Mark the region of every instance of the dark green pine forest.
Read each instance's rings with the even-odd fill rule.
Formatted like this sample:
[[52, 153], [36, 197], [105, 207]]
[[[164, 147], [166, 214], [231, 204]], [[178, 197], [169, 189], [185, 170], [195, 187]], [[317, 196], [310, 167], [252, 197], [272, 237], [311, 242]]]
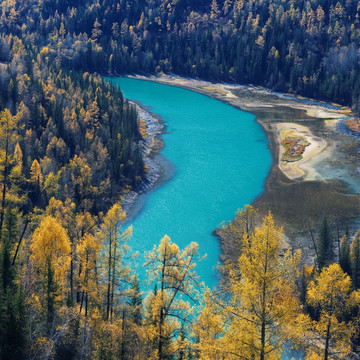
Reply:
[[[359, 112], [360, 81], [359, 76], [359, 2], [355, 0], [339, 1], [334, 0], [294, 1], [227, 0], [223, 1], [158, 0], [84, 1], [80, 0], [75, 3], [68, 1], [3, 1], [0, 27], [3, 35], [11, 34], [22, 39], [28, 52], [33, 58], [40, 54], [58, 67], [100, 73], [152, 73], [163, 72], [214, 80], [261, 85], [274, 90], [289, 92], [352, 106]], [[9, 60], [9, 41], [3, 38], [0, 55], [1, 60]]]
[[230, 234], [241, 260], [223, 264], [224, 282], [218, 292], [197, 293], [198, 283], [194, 267], [198, 257], [197, 243], [180, 250], [167, 236], [147, 256], [145, 265], [150, 272], [151, 292], [142, 294], [127, 242], [132, 230], [120, 228], [126, 216], [120, 205], [121, 197], [145, 180], [147, 170], [141, 154], [142, 133], [136, 108], [125, 99], [120, 90], [104, 80], [103, 75], [165, 73], [217, 81], [260, 85], [275, 91], [286, 92], [345, 105], [360, 114], [360, 2], [356, 0], [86, 0], [0, 0], [0, 360], [42, 359], [138, 359], [165, 360], [196, 359], [280, 359], [280, 349], [288, 340], [306, 350], [307, 359], [341, 359], [355, 353], [360, 343], [360, 232], [352, 238], [344, 228], [337, 257], [334, 253], [334, 237], [326, 219], [311, 236], [317, 244], [318, 252], [314, 266], [299, 265], [300, 254], [284, 252], [280, 244], [282, 230], [275, 225], [270, 213], [262, 222], [251, 207], [247, 207], [225, 229]]

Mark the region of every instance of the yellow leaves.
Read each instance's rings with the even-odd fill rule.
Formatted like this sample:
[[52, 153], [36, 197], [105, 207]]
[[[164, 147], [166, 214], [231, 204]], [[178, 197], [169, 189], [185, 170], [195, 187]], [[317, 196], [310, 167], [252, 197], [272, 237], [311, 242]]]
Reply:
[[161, 240], [160, 244], [158, 248], [160, 255], [161, 256], [168, 257], [170, 258], [179, 254], [179, 248], [176, 244], [172, 243], [169, 237], [170, 236], [165, 235]]
[[104, 225], [106, 225], [110, 226], [119, 222], [120, 222], [124, 221], [126, 217], [126, 213], [122, 210], [121, 205], [122, 204], [116, 203], [110, 208], [106, 215], [104, 219]]
[[309, 359], [315, 358], [314, 355], [325, 354], [330, 352], [328, 344], [329, 342], [332, 351], [336, 351], [340, 358], [344, 357], [350, 352], [351, 348], [350, 338], [355, 330], [355, 326], [351, 323], [346, 323], [341, 320], [341, 316], [344, 316], [346, 310], [356, 304], [357, 296], [356, 292], [350, 295], [351, 289], [351, 279], [341, 268], [338, 264], [332, 264], [328, 267], [323, 269], [321, 273], [316, 280], [311, 282], [308, 287], [307, 298], [308, 303], [313, 306], [319, 306], [321, 311], [319, 321], [313, 323], [313, 328], [315, 333], [319, 335], [320, 339], [324, 341], [327, 339], [325, 348], [320, 350], [318, 346], [313, 346], [309, 351]]
[[44, 189], [48, 195], [49, 196], [55, 196], [57, 193], [59, 186], [60, 172], [56, 175], [55, 176], [53, 172], [49, 172], [45, 179], [44, 184]]
[[147, 273], [150, 281], [154, 281], [156, 289], [154, 293], [149, 295], [146, 300], [147, 316], [147, 331], [152, 336], [148, 338], [154, 350], [157, 348], [157, 344], [163, 344], [166, 352], [173, 353], [171, 341], [172, 334], [180, 329], [180, 323], [177, 319], [181, 319], [185, 322], [193, 311], [188, 299], [195, 300], [197, 296], [197, 291], [194, 287], [197, 283], [197, 278], [194, 269], [195, 264], [194, 259], [197, 255], [198, 245], [194, 242], [181, 251], [177, 245], [172, 242], [166, 234], [161, 240], [158, 247], [154, 246], [153, 250], [145, 254], [147, 262], [143, 266], [148, 266]]
[[99, 255], [101, 248], [101, 244], [98, 238], [90, 234], [86, 234], [78, 243], [76, 249], [78, 263], [81, 268], [78, 278], [78, 283], [81, 290], [86, 292], [91, 295], [91, 297], [95, 299], [95, 301], [98, 296], [97, 273], [97, 264], [99, 261]]
[[255, 42], [260, 48], [263, 48], [265, 44], [265, 41], [263, 36], [261, 35], [260, 34]]
[[45, 46], [41, 49], [40, 54], [43, 55], [47, 55], [49, 52], [49, 48], [46, 46]]
[[35, 159], [32, 164], [30, 169], [31, 181], [32, 182], [38, 184], [41, 186], [43, 179], [40, 165], [36, 159]]
[[346, 299], [350, 292], [351, 288], [351, 280], [349, 276], [342, 271], [341, 267], [337, 264], [332, 264], [327, 268], [323, 269], [320, 275], [315, 282], [313, 281], [309, 284], [307, 298], [309, 304], [315, 306], [318, 304], [331, 314], [335, 311], [342, 310]]
[[261, 227], [256, 227], [253, 233], [249, 236], [245, 233], [242, 241], [243, 247], [242, 254], [239, 258], [237, 265], [228, 265], [229, 281], [226, 291], [230, 294], [230, 298], [223, 302], [220, 314], [228, 325], [225, 330], [225, 337], [213, 340], [227, 345], [220, 347], [226, 349], [225, 358], [231, 359], [240, 354], [246, 358], [259, 358], [261, 353], [267, 353], [267, 359], [280, 359], [279, 345], [294, 337], [293, 333], [298, 331], [299, 321], [305, 319], [298, 318], [299, 306], [296, 292], [295, 280], [300, 253], [296, 253], [293, 257], [290, 252], [282, 252], [281, 239], [283, 235], [283, 229], [275, 225], [271, 213], [264, 219]]
[[17, 164], [21, 167], [22, 167], [23, 163], [23, 154], [19, 144], [18, 142], [15, 147], [14, 153], [14, 157]]
[[36, 268], [43, 272], [46, 272], [47, 261], [51, 261], [54, 269], [56, 281], [61, 284], [65, 282], [70, 263], [70, 253], [71, 249], [70, 244], [70, 240], [66, 230], [61, 225], [58, 220], [51, 216], [46, 216], [41, 220], [40, 224], [34, 232], [32, 237], [32, 241], [30, 246], [31, 254], [30, 258]]
[[196, 348], [201, 354], [201, 359], [207, 360], [211, 360], [224, 358], [226, 354], [226, 350], [229, 346], [224, 338], [225, 328], [224, 318], [220, 314], [214, 303], [210, 297], [210, 294], [207, 290], [204, 295], [205, 305], [200, 314], [193, 328], [194, 334], [193, 334], [198, 340], [196, 344]]
[[6, 107], [5, 110], [0, 113], [0, 137], [1, 149], [4, 149], [12, 143], [16, 141], [17, 138], [16, 129], [18, 121], [17, 117], [12, 115]]
[[198, 248], [198, 243], [193, 242], [181, 252], [178, 246], [174, 243], [172, 243], [169, 236], [165, 235], [161, 240], [158, 247], [154, 246], [153, 250], [145, 254], [147, 260], [144, 266], [151, 265], [151, 269], [146, 271], [151, 281], [160, 275], [159, 274], [163, 272], [166, 279], [171, 285], [181, 280], [189, 274], [194, 267], [193, 259], [196, 254], [197, 256]]

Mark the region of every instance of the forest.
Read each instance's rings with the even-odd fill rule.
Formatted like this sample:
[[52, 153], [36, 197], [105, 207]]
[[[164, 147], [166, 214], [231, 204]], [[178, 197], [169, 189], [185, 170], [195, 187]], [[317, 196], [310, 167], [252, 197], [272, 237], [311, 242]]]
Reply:
[[360, 342], [360, 233], [351, 236], [347, 229], [341, 229], [341, 244], [336, 246], [329, 221], [325, 217], [313, 236], [317, 251], [314, 264], [302, 264], [300, 253], [282, 246], [283, 229], [275, 224], [271, 214], [260, 220], [251, 206], [246, 206], [224, 230], [232, 237], [238, 259], [221, 264], [222, 281], [217, 290], [207, 289], [196, 276], [196, 263], [201, 260], [196, 242], [181, 250], [167, 235], [146, 254], [147, 280], [137, 277], [136, 256], [127, 245], [133, 229], [124, 227], [126, 215], [121, 206], [122, 196], [139, 185], [147, 175], [141, 152], [142, 134], [136, 109], [123, 96], [120, 90], [104, 80], [102, 75], [137, 73], [151, 74], [169, 73], [211, 80], [260, 85], [276, 91], [287, 92], [351, 106], [354, 112], [360, 113], [360, 25], [360, 5], [358, 1], [305, 0], [211, 0], [80, 0], [75, 3], [68, 0], [2, 0], [0, 10], [0, 359], [147, 359], [168, 360], [191, 359], [280, 359], [285, 344], [306, 350], [306, 359], [338, 359], [354, 355]]
[[[210, 80], [257, 84], [277, 91], [288, 92], [351, 106], [359, 113], [360, 82], [359, 77], [360, 5], [357, 0], [294, 0], [286, 2], [279, 0], [151, 0], [104, 0], [78, 1], [76, 5], [68, 1], [47, 0], [43, 1], [30, 1], [3, 0], [0, 27], [3, 33], [10, 33], [22, 38], [33, 54], [43, 53], [62, 68], [103, 73], [171, 73]], [[7, 58], [4, 44], [0, 49], [0, 61]]]

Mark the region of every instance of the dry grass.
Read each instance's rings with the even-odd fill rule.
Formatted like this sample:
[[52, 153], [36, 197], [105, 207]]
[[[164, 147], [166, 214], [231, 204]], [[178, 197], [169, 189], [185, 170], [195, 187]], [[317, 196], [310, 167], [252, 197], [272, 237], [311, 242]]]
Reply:
[[197, 87], [204, 90], [215, 94], [219, 94], [223, 96], [225, 96], [229, 93], [225, 90], [221, 89], [219, 89], [209, 86], [197, 85]]

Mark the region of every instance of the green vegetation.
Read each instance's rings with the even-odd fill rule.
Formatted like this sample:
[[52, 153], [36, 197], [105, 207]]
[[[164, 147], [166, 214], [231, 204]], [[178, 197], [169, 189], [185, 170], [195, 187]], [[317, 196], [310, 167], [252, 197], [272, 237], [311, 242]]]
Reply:
[[[316, 250], [316, 266], [299, 268], [300, 253], [292, 254], [283, 247], [283, 230], [275, 226], [271, 213], [256, 223], [254, 209], [248, 207], [238, 214], [234, 223], [222, 229], [233, 242], [233, 260], [224, 265], [223, 292], [206, 291], [204, 305], [199, 300], [195, 268], [198, 246], [194, 242], [182, 251], [166, 236], [148, 253], [146, 265], [153, 290], [142, 294], [128, 243], [132, 229], [119, 229], [126, 216], [118, 202], [123, 193], [139, 184], [146, 174], [139, 143], [146, 132], [144, 124], [138, 121], [136, 109], [123, 98], [122, 93], [97, 74], [140, 73], [174, 73], [211, 80], [247, 83], [348, 105], [360, 113], [360, 83], [358, 53], [360, 4], [355, 0], [302, 1], [184, 0], [56, 1], [2, 0], [0, 11], [0, 359], [146, 359], [169, 360], [192, 359], [237, 359], [239, 355], [254, 359], [279, 359], [281, 346], [289, 339], [305, 348], [309, 359], [345, 357], [359, 344], [360, 284], [360, 234], [345, 234], [336, 257], [334, 237], [326, 217], [313, 239]], [[312, 196], [308, 203], [297, 202], [312, 219], [322, 217], [315, 202], [330, 201], [320, 187], [317, 198]], [[293, 183], [277, 195], [278, 203], [287, 204], [289, 190], [293, 196], [298, 185]], [[280, 208], [284, 216], [297, 218], [299, 208]], [[354, 209], [355, 197], [341, 193], [341, 201]], [[319, 186], [313, 182], [304, 186]]]
[[[4, 34], [12, 34], [22, 39], [26, 50], [35, 56], [39, 55], [58, 67], [104, 73], [156, 73], [163, 72], [214, 80], [258, 84], [279, 91], [288, 92], [353, 106], [355, 111], [359, 111], [360, 80], [357, 53], [360, 34], [359, 27], [360, 6], [357, 0], [342, 1], [334, 0], [323, 1], [317, 0], [309, 2], [298, 0], [287, 2], [282, 1], [204, 0], [164, 0], [78, 1], [74, 4], [68, 1], [47, 0], [43, 2], [8, 0], [2, 2], [0, 29]], [[2, 35], [1, 42], [0, 61], [6, 62], [10, 60], [6, 50], [10, 45], [6, 39], [7, 35]], [[18, 85], [14, 83], [8, 92], [15, 97]]]
[[[350, 264], [352, 268], [351, 277], [334, 261], [335, 257], [329, 253], [322, 264], [318, 255], [318, 269], [314, 266], [300, 266], [301, 250], [294, 252], [283, 241], [283, 229], [275, 225], [271, 212], [259, 223], [255, 210], [250, 205], [238, 214], [235, 222], [225, 229], [232, 237], [239, 256], [223, 265], [222, 269], [226, 276], [217, 290], [200, 289], [195, 269], [199, 256], [196, 242], [182, 250], [166, 236], [146, 254], [145, 266], [151, 290], [142, 293], [136, 272], [130, 260], [133, 256], [127, 244], [132, 228], [120, 229], [126, 215], [119, 204], [112, 206], [100, 223], [89, 213], [76, 212], [74, 202], [64, 206], [52, 198], [43, 215], [32, 218], [29, 232], [15, 262], [16, 242], [2, 241], [0, 258], [0, 359], [151, 359], [155, 360], [202, 359], [237, 359], [240, 354], [250, 359], [280, 359], [282, 346], [289, 342], [304, 349], [309, 359], [336, 359], [339, 354], [343, 359], [359, 344], [358, 317], [360, 310], [360, 299], [356, 275], [358, 233], [351, 246]], [[317, 240], [318, 250], [321, 254], [321, 244], [329, 237], [328, 224], [324, 219]], [[6, 221], [5, 233], [18, 229]]]

